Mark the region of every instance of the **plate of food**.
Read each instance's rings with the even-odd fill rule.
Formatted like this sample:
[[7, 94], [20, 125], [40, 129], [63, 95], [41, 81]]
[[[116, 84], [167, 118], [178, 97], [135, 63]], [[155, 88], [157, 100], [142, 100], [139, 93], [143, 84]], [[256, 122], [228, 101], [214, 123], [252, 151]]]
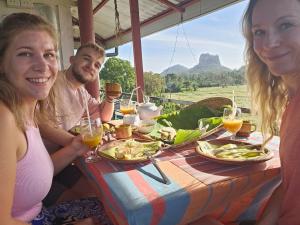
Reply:
[[219, 163], [232, 164], [247, 164], [258, 163], [263, 162], [269, 160], [273, 157], [273, 152], [265, 147], [262, 150], [262, 145], [255, 145], [238, 141], [225, 139], [215, 139], [217, 140], [205, 141], [197, 141], [196, 153], [197, 151], [201, 156]]
[[146, 154], [147, 153], [155, 157], [160, 151], [163, 145], [162, 141], [143, 141], [132, 139], [128, 139], [126, 140], [118, 140], [107, 143], [101, 146], [97, 150], [97, 154], [103, 158], [109, 160], [113, 162], [129, 164], [132, 163], [136, 163], [148, 161], [149, 159]]

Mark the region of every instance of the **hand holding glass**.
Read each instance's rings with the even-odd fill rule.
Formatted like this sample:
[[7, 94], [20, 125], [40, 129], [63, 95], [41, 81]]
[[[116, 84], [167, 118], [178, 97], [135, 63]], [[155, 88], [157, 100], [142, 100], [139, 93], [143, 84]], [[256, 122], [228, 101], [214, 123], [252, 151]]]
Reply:
[[232, 108], [226, 108], [224, 109], [223, 118], [223, 125], [225, 129], [231, 133], [232, 133], [231, 139], [234, 139], [236, 134], [240, 129], [242, 125], [243, 121], [241, 117], [241, 110], [240, 108], [236, 108], [235, 113]]
[[[103, 127], [100, 119], [99, 118], [96, 120], [91, 119], [90, 122], [90, 124], [88, 118], [83, 118], [80, 123], [80, 128], [81, 134], [83, 138], [83, 143], [89, 147], [90, 148], [94, 150], [96, 149], [98, 145], [102, 143], [103, 131]], [[91, 151], [89, 155], [86, 159], [87, 162], [93, 162], [98, 159], [94, 151]]]

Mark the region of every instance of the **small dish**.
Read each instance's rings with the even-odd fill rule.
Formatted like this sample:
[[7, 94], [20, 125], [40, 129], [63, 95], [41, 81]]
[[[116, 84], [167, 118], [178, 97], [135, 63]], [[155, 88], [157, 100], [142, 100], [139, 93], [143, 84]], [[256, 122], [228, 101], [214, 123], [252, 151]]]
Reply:
[[156, 122], [155, 120], [140, 120], [140, 122], [138, 124], [137, 128], [140, 133], [147, 134], [149, 133], [154, 129]]

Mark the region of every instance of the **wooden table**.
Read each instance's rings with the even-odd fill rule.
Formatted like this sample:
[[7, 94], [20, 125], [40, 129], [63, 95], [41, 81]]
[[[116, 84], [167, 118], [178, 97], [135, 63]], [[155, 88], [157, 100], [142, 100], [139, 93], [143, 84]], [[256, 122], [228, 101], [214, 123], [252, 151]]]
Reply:
[[[152, 164], [147, 163], [133, 164], [135, 165], [116, 164], [106, 160], [101, 160], [96, 163], [86, 164], [82, 158], [79, 164], [82, 171], [86, 174], [96, 187], [107, 211], [113, 222], [120, 225], [164, 225], [187, 224], [206, 215], [210, 215], [227, 224], [234, 224], [246, 220], [253, 220], [257, 218], [267, 200], [280, 181], [280, 162], [278, 156], [279, 137], [274, 137], [267, 147], [275, 151], [275, 157], [267, 162], [253, 165], [234, 166], [216, 163], [205, 159], [196, 153], [193, 146], [188, 146], [173, 150], [165, 151], [157, 157], [159, 165], [172, 182], [168, 185], [161, 183], [152, 178], [147, 173], [158, 176], [159, 174]], [[249, 138], [241, 140], [255, 144], [262, 143], [260, 132], [253, 132]], [[214, 138], [222, 138], [225, 134], [218, 133]]]

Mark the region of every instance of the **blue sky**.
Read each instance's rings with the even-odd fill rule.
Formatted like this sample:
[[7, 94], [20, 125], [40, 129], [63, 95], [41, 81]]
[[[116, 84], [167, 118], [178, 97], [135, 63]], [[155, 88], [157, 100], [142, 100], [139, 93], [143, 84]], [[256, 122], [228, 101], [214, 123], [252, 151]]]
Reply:
[[[142, 39], [143, 63], [144, 71], [150, 71], [160, 73], [165, 69], [173, 65], [180, 64], [189, 68], [190, 68], [197, 64], [201, 53], [209, 53], [215, 55], [219, 55], [221, 64], [232, 69], [237, 69], [244, 64], [243, 59], [244, 39], [241, 33], [241, 18], [249, 0], [246, 0], [239, 3], [235, 4], [202, 17], [186, 22], [182, 24], [157, 33], [153, 34]], [[123, 59], [128, 60], [133, 64], [132, 44], [130, 43], [119, 47], [119, 57]], [[172, 55], [175, 44], [177, 31], [178, 29], [177, 44], [175, 50], [174, 56], [172, 61]], [[191, 47], [190, 49], [188, 46], [188, 42]]]

